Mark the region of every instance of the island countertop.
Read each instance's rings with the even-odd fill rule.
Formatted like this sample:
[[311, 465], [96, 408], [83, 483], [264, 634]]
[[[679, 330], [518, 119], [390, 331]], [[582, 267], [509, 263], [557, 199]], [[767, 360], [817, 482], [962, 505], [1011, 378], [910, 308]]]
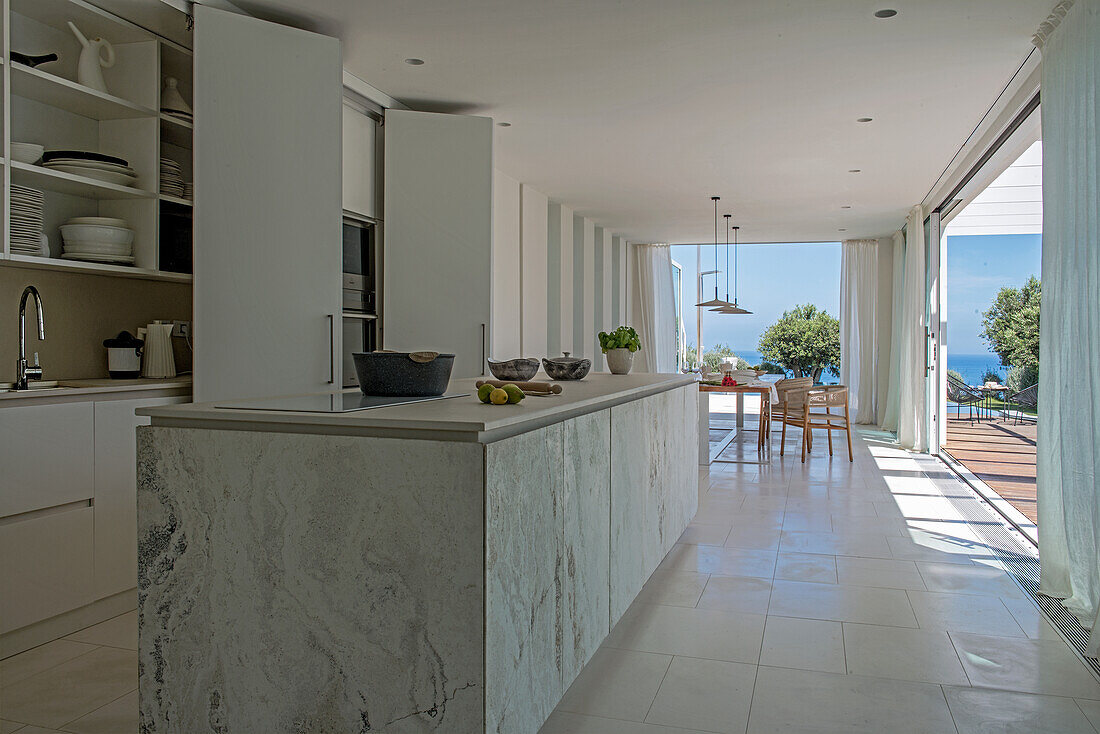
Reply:
[[561, 381], [562, 394], [548, 396], [529, 396], [519, 404], [500, 406], [482, 404], [476, 397], [476, 378], [453, 380], [448, 387], [448, 393], [464, 393], [459, 397], [341, 413], [300, 412], [219, 407], [230, 404], [239, 405], [245, 401], [221, 401], [140, 409], [137, 414], [150, 416], [155, 426], [359, 436], [375, 436], [490, 443], [579, 416], [691, 384], [694, 379], [692, 375], [639, 373], [627, 375], [592, 374], [581, 381]]

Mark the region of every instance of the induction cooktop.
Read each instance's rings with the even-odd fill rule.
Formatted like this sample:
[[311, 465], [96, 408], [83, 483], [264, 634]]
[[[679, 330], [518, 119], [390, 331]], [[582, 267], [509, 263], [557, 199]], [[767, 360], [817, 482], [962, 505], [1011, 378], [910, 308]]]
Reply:
[[221, 409], [318, 413], [344, 413], [466, 396], [466, 393], [448, 393], [438, 396], [416, 397], [368, 396], [356, 389], [339, 392], [219, 403], [214, 407]]

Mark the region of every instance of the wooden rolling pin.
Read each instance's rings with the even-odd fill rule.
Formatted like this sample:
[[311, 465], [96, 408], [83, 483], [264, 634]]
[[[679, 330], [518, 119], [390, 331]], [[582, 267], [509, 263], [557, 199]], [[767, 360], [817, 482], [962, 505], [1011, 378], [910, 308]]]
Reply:
[[528, 382], [520, 381], [510, 382], [494, 380], [479, 380], [475, 383], [477, 388], [487, 384], [496, 387], [502, 387], [508, 384], [512, 384], [518, 387], [525, 392], [551, 394], [561, 394], [562, 388], [560, 385], [546, 382]]

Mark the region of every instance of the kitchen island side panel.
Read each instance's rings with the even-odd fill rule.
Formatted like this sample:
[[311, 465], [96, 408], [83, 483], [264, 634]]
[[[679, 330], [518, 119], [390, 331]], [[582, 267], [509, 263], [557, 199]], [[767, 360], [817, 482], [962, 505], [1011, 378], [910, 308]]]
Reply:
[[484, 730], [484, 446], [463, 443], [158, 427], [138, 428], [139, 608], [139, 684], [141, 729], [146, 732], [405, 731], [471, 732]]
[[610, 622], [612, 626], [619, 620], [696, 513], [698, 492], [696, 386], [689, 385], [611, 408]]
[[485, 446], [486, 458], [486, 532], [485, 555], [486, 583], [486, 731], [504, 734], [536, 734], [563, 695], [562, 658], [563, 637], [562, 616], [564, 462], [562, 422]]

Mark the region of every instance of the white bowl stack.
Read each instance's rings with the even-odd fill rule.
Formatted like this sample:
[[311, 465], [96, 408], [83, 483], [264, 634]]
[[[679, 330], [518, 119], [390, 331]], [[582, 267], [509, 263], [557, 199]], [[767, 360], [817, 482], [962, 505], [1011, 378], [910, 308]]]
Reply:
[[42, 255], [43, 213], [44, 192], [12, 184], [10, 188], [11, 204], [10, 221], [11, 235], [11, 249], [14, 254], [38, 256]]
[[105, 217], [77, 217], [69, 220], [60, 228], [64, 246], [63, 259], [92, 262], [130, 265], [134, 264], [133, 249], [134, 234], [125, 220]]
[[182, 174], [182, 168], [179, 163], [171, 159], [162, 157], [160, 160], [160, 193], [178, 198], [183, 198], [185, 191], [185, 183]]

